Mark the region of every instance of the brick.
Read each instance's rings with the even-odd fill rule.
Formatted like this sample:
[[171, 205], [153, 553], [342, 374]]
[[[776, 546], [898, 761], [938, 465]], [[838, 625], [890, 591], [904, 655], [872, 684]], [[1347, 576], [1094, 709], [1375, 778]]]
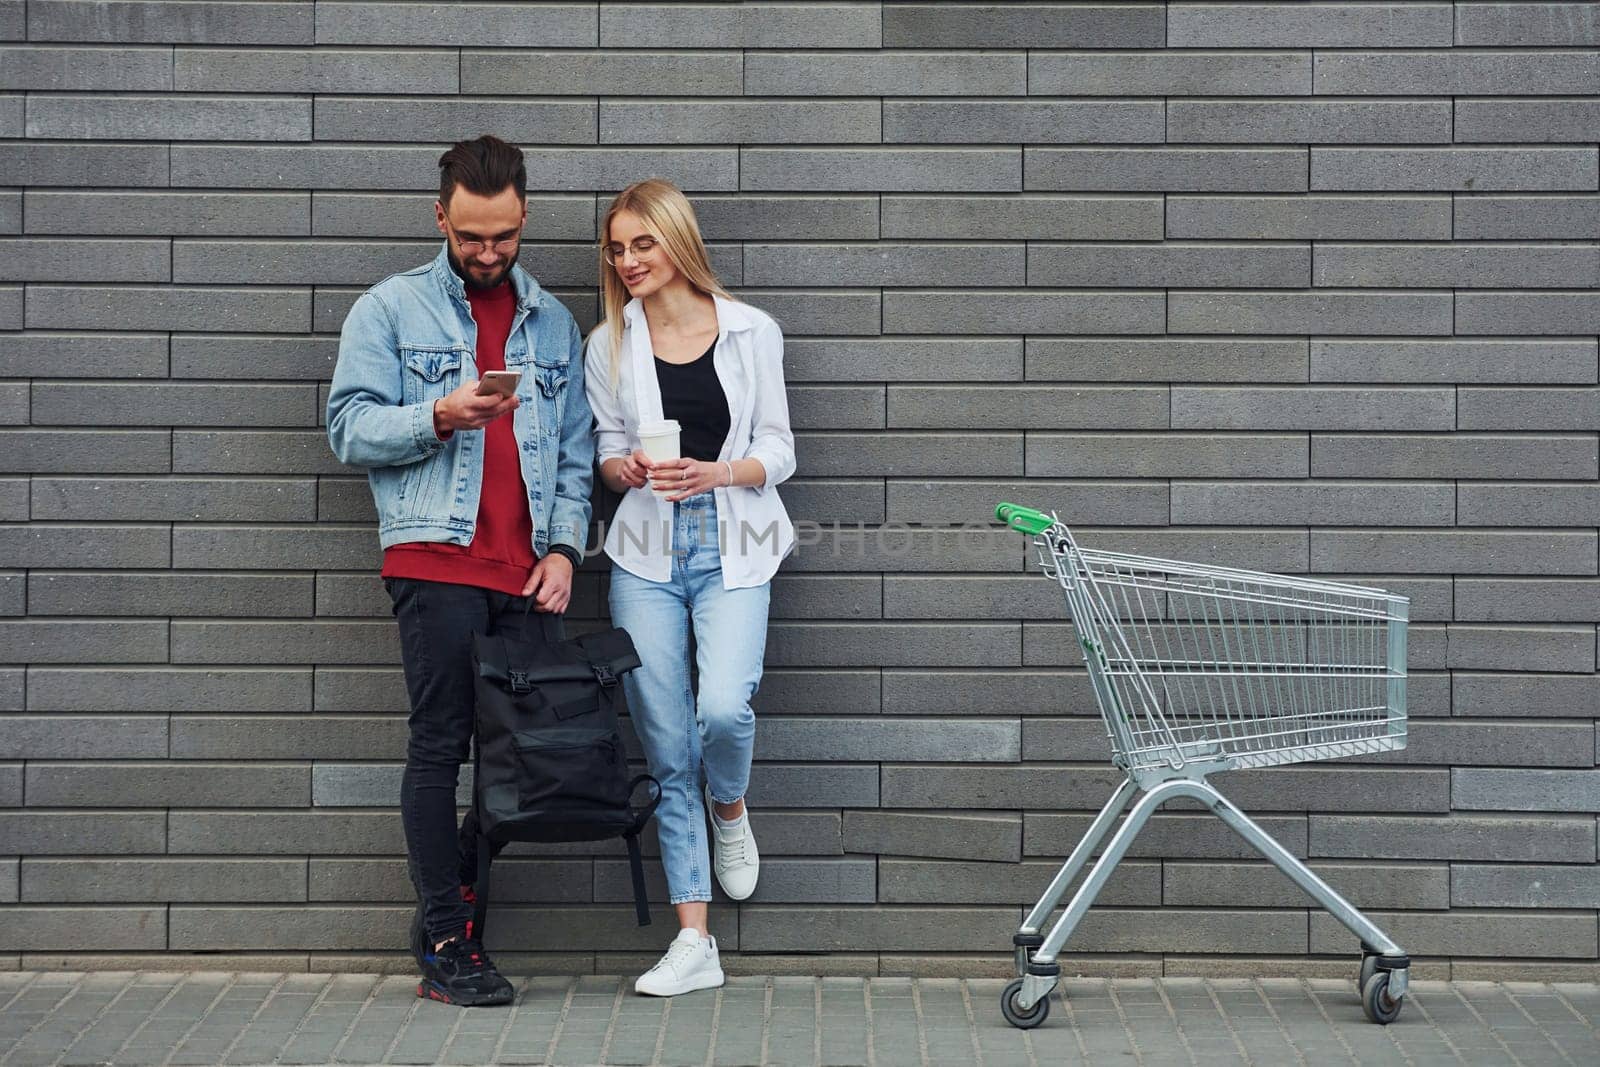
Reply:
[[0, 861], [0, 902], [13, 903], [19, 899], [18, 886], [20, 860], [14, 858], [6, 861]]
[[[166, 851], [171, 854], [203, 854], [226, 855], [245, 854], [303, 856], [308, 853], [340, 856], [405, 855], [405, 842], [400, 819], [395, 811], [235, 812], [186, 811], [173, 815]], [[397, 932], [403, 923], [395, 922]]]
[[1429, 244], [1392, 245], [1372, 244], [1318, 244], [1313, 271], [1315, 285], [1370, 287], [1409, 285], [1421, 287], [1479, 287], [1510, 285], [1526, 288], [1557, 288], [1570, 284], [1574, 277], [1600, 276], [1600, 248], [1577, 245], [1518, 245], [1497, 243], [1490, 245]]
[[1600, 21], [1595, 18], [1594, 5], [1581, 3], [1472, 3], [1459, 6], [1456, 15], [1456, 43], [1460, 45], [1491, 46], [1579, 46], [1600, 44]]
[[1583, 94], [1591, 91], [1600, 72], [1600, 57], [1592, 52], [1421, 52], [1387, 51], [1379, 52], [1318, 52], [1314, 62], [1314, 90], [1319, 94], [1386, 94], [1461, 96], [1564, 94]]
[[162, 662], [169, 654], [165, 622], [145, 621], [111, 622], [28, 619], [13, 621], [0, 621], [0, 636], [16, 660], [35, 663]]
[[778, 908], [756, 905], [740, 908], [740, 944], [744, 951], [837, 951], [872, 943], [884, 950], [979, 951], [1007, 945], [1016, 925], [1016, 909], [959, 907], [933, 909], [902, 907], [847, 908], [841, 907]]
[[1013, 381], [1022, 378], [1023, 348], [1021, 341], [1004, 339], [884, 338], [863, 341], [826, 339], [785, 341], [785, 379], [791, 384], [809, 381]]
[[[1595, 955], [1597, 936], [1592, 916], [1526, 913], [1518, 914], [1475, 913], [1455, 911], [1450, 913], [1376, 912], [1368, 916], [1405, 945], [1409, 952], [1419, 955], [1478, 955], [1501, 957], [1523, 954], [1560, 958], [1583, 958]], [[1311, 915], [1311, 952], [1340, 952], [1352, 948], [1353, 936], [1328, 915], [1318, 912]]]
[[1600, 489], [1593, 484], [1573, 483], [1541, 483], [1528, 485], [1475, 483], [1459, 487], [1458, 496], [1462, 525], [1523, 526], [1578, 526], [1597, 525], [1593, 517], [1600, 514]]
[[462, 129], [495, 129], [514, 143], [569, 144], [596, 144], [596, 114], [594, 104], [580, 101], [493, 100], [481, 97], [453, 97], [445, 100], [414, 97], [320, 97], [316, 100], [313, 136], [318, 140], [394, 142], [438, 141], [448, 143], [459, 137]]
[[1545, 100], [1463, 100], [1456, 104], [1454, 135], [1456, 141], [1484, 143], [1575, 143], [1591, 142], [1600, 138], [1600, 101], [1581, 99], [1549, 99]]
[[[1038, 94], [1081, 96], [1272, 96], [1306, 94], [1311, 91], [1312, 66], [1309, 52], [1240, 51], [1236, 52], [1122, 52], [1030, 51], [1028, 91]], [[1082, 47], [1076, 42], [1064, 42], [1073, 47]]]
[[862, 192], [892, 189], [904, 192], [991, 192], [1022, 189], [1022, 152], [1015, 148], [759, 148], [743, 148], [739, 154], [739, 188], [757, 191], [773, 190]]
[[0, 193], [0, 234], [14, 234], [21, 232], [23, 213], [23, 203], [21, 190], [13, 192]]
[[9, 907], [0, 913], [0, 934], [10, 946], [20, 950], [107, 949], [144, 951], [165, 949], [167, 940], [166, 916], [164, 907], [128, 907], [72, 908], [37, 906]]
[[757, 305], [782, 324], [787, 335], [825, 334], [835, 336], [877, 335], [882, 332], [881, 298], [879, 292], [808, 290], [803, 292], [743, 289], [734, 294], [737, 298]]
[[1270, 246], [1213, 244], [1033, 244], [1028, 247], [1028, 283], [1040, 286], [1072, 286], [1076, 285], [1188, 287], [1215, 286], [1282, 286], [1304, 280], [1309, 284], [1311, 257], [1309, 246], [1280, 244]]
[[1041, 290], [983, 292], [957, 292], [922, 290], [903, 290], [884, 293], [883, 328], [891, 332], [972, 334], [994, 332], [998, 323], [1006, 323], [1008, 329], [1019, 332], [1160, 334], [1167, 304], [1161, 292]]
[[1164, 109], [1160, 101], [1130, 100], [1106, 101], [1062, 100], [895, 100], [883, 102], [883, 140], [887, 143], [921, 144], [1019, 142], [1053, 144], [1160, 143], [1164, 133]]
[[1518, 191], [1522, 190], [1591, 191], [1597, 188], [1596, 157], [1593, 149], [1563, 148], [1311, 148], [1310, 188], [1314, 190]]
[[302, 859], [214, 859], [192, 860], [168, 859], [28, 859], [22, 870], [22, 900], [29, 902], [72, 903], [165, 903], [170, 901], [227, 902], [303, 901], [306, 897], [306, 861]]
[[118, 183], [123, 187], [164, 186], [169, 184], [168, 146], [152, 144], [67, 144], [8, 142], [0, 146], [0, 183], [31, 187], [94, 185], [101, 175], [116, 174]]
[[889, 6], [882, 13], [884, 47], [937, 48], [968, 47], [989, 48], [1131, 48], [1160, 47], [1164, 42], [1164, 12], [1158, 4], [1031, 4], [957, 5], [918, 3]]
[[0, 39], [9, 40], [23, 40], [26, 36], [26, 19], [25, 0], [0, 0]]
[[[659, 951], [659, 932], [636, 926], [631, 905], [553, 908], [544, 906], [504, 909], [496, 919], [497, 931], [489, 934], [489, 948], [497, 954], [506, 946], [539, 945], [543, 951], [568, 950], [582, 952], [628, 950], [642, 955]], [[742, 942], [737, 916], [733, 909], [718, 905], [711, 908], [708, 927], [722, 949], [737, 950]], [[314, 930], [307, 930], [308, 941], [316, 936]], [[389, 923], [396, 924], [401, 920], [390, 918]], [[411, 913], [408, 905], [403, 914]]]
[[242, 559], [248, 559], [253, 566], [269, 569], [307, 569], [318, 567], [352, 569], [363, 568], [378, 562], [378, 550], [368, 529], [323, 525], [300, 527], [179, 527], [174, 532], [173, 565], [184, 568], [207, 569], [232, 566]]
[[[1045, 670], [952, 671], [944, 670], [887, 670], [883, 677], [885, 715], [987, 715], [1008, 716], [1042, 714], [1098, 715], [1098, 710], [1086, 675], [1081, 671]], [[1034, 578], [1033, 585], [1048, 592], [1059, 604], [1060, 593]], [[1050, 605], [1053, 614], [1065, 609]], [[1024, 720], [1024, 731], [1029, 730], [1028, 720]]]
[[82, 811], [76, 812], [0, 811], [0, 849], [10, 855], [61, 855], [82, 854], [101, 855], [162, 853], [166, 844], [166, 812], [144, 812]]
[[899, 245], [881, 242], [869, 245], [772, 244], [752, 243], [744, 247], [745, 278], [749, 284], [775, 286], [809, 286], [821, 282], [849, 286], [946, 286], [957, 287], [1020, 286], [1025, 283], [1025, 248], [1019, 244], [946, 244], [920, 243]]
[[9, 522], [26, 520], [29, 516], [28, 492], [29, 488], [29, 480], [25, 478], [0, 478], [0, 519]]
[[109, 90], [127, 92], [150, 91], [169, 91], [174, 88], [172, 49], [163, 47], [89, 48], [27, 44], [0, 47], [0, 89], [42, 91]]
[[[310, 231], [320, 236], [419, 238], [437, 245], [439, 233], [434, 215], [423, 197], [411, 194], [315, 192], [311, 194]], [[527, 204], [528, 217], [523, 232], [524, 241], [593, 240], [596, 231], [594, 195], [542, 195], [530, 194]]]
[[387, 45], [411, 46], [424, 39], [440, 46], [465, 46], [571, 48], [594, 47], [599, 43], [593, 9], [586, 4], [562, 3], [521, 11], [490, 3], [460, 3], [445, 10], [428, 3], [333, 2], [320, 4], [316, 16], [316, 44]]
[[845, 811], [843, 825], [844, 847], [847, 852], [1016, 862], [1020, 857], [1021, 821], [1017, 816], [1005, 815], [943, 813], [934, 815], [906, 812]]
[[1468, 767], [1451, 769], [1451, 804], [1456, 810], [1600, 812], [1600, 770], [1507, 769]]
[[751, 700], [758, 714], [774, 713], [797, 714], [829, 714], [844, 710], [854, 714], [877, 714], [881, 709], [880, 685], [877, 670], [769, 670], [765, 670], [759, 691]]
[[1454, 814], [1442, 816], [1311, 815], [1309, 819], [1310, 851], [1312, 856], [1374, 859], [1474, 860], [1489, 856], [1508, 861], [1593, 863], [1594, 829], [1592, 819], [1552, 816], [1534, 818]]
[[1198, 192], [1207, 191], [1298, 192], [1307, 189], [1306, 149], [1076, 148], [1025, 148], [1024, 190], [1077, 190]]
[[1317, 477], [1406, 477], [1491, 479], [1532, 478], [1578, 480], [1595, 478], [1596, 456], [1592, 441], [1576, 436], [1520, 437], [1488, 434], [1472, 435], [1460, 434], [1448, 437], [1389, 435], [1313, 435], [1311, 441], [1311, 473]]
[[809, 479], [785, 483], [784, 498], [786, 509], [794, 521], [817, 523], [829, 521], [875, 524], [884, 522], [883, 482], [867, 479]]
[[1167, 105], [1166, 141], [1170, 143], [1251, 144], [1303, 143], [1318, 144], [1409, 143], [1450, 143], [1452, 139], [1452, 105], [1447, 101], [1411, 100], [1360, 101], [1338, 100], [1299, 100], [1255, 101], [1234, 99], [1226, 100], [1174, 100]]
[[1447, 240], [1452, 236], [1451, 201], [1443, 196], [1382, 196], [1171, 196], [1167, 202], [1166, 235], [1171, 238], [1305, 240], [1372, 239], [1385, 240]]
[[235, 616], [241, 605], [249, 605], [251, 614], [262, 616], [302, 616], [310, 613], [312, 588], [310, 578], [258, 575], [185, 574], [176, 572], [108, 574], [34, 571], [29, 578], [29, 610], [38, 615], [150, 616]]
[[63, 334], [41, 333], [8, 334], [5, 350], [0, 353], [0, 376], [15, 377], [69, 378], [106, 376], [127, 379], [166, 376], [168, 339], [162, 334]]
[[1452, 526], [1455, 521], [1455, 487], [1447, 482], [1337, 482], [1320, 480], [1299, 482], [1279, 481], [1253, 482], [1185, 482], [1172, 486], [1171, 519], [1174, 524], [1217, 525], [1224, 524], [1334, 526], [1366, 525], [1383, 526]]
[[1089, 768], [1031, 764], [1023, 766], [986, 767], [882, 765], [882, 804], [891, 808], [1072, 809], [1099, 805], [1122, 776], [1108, 765]]
[[1590, 292], [1560, 293], [1526, 293], [1470, 292], [1457, 295], [1456, 328], [1460, 334], [1496, 335], [1521, 333], [1530, 334], [1583, 334], [1593, 332], [1600, 319], [1600, 293]]
[[990, 52], [976, 53], [920, 51], [832, 52], [825, 56], [804, 53], [758, 52], [745, 54], [744, 93], [753, 96], [1017, 96], [1026, 92], [1026, 61], [1023, 52]]
[[[309, 803], [316, 807], [368, 807], [393, 806], [399, 802], [404, 764], [384, 764], [319, 762], [311, 768]], [[462, 768], [456, 791], [456, 806], [465, 807], [472, 803], [472, 768]]]
[[1168, 298], [1168, 329], [1175, 332], [1225, 334], [1287, 333], [1445, 335], [1451, 333], [1452, 303], [1449, 293], [1434, 292], [1313, 290], [1300, 292], [1196, 291], [1172, 292]]
[[[56, 712], [95, 711], [144, 712], [227, 711], [231, 713], [311, 711], [312, 671], [308, 668], [267, 669], [251, 668], [201, 669], [164, 667], [141, 668], [32, 668], [29, 678], [29, 710]], [[132, 756], [165, 755], [168, 741], [163, 719], [160, 729], [136, 749], [93, 754]], [[143, 719], [110, 720], [94, 719], [95, 732], [110, 731], [117, 722], [143, 731], [152, 721]], [[92, 741], [92, 736], [64, 740]]]
[[[696, 197], [694, 204], [703, 235], [711, 239], [728, 240], [758, 240], [803, 232], [811, 240], [876, 239], [879, 235], [879, 206], [877, 196], [837, 197], [809, 196], [710, 195]], [[596, 215], [603, 214], [604, 203], [596, 203]]]
[[899, 758], [959, 762], [1006, 762], [1021, 759], [1020, 731], [1016, 723], [990, 720], [965, 721], [945, 718], [924, 721], [841, 718], [790, 718], [766, 716], [756, 738], [755, 758], [764, 760], [841, 761], [887, 750], [891, 745]]
[[15, 711], [22, 710], [24, 703], [24, 690], [27, 672], [20, 668], [0, 669], [0, 711]]
[[[108, 716], [8, 716], [4, 720], [6, 727], [4, 744], [0, 746], [0, 758], [37, 759], [144, 758], [163, 757], [167, 754], [167, 721], [159, 716], [114, 717]], [[46, 698], [36, 710], [56, 710]], [[30, 674], [39, 674], [36, 667]]]
[[28, 286], [27, 327], [50, 329], [125, 329], [220, 330], [228, 332], [303, 332], [309, 323], [309, 293], [304, 290], [255, 288], [245, 289], [162, 287], [82, 287], [63, 285]]
[[1532, 674], [1510, 675], [1476, 674], [1461, 672], [1452, 677], [1452, 713], [1459, 716], [1552, 716], [1593, 717], [1600, 712], [1600, 680], [1591, 675], [1546, 675]]
[[842, 806], [876, 807], [878, 801], [878, 771], [874, 764], [856, 764], [825, 766], [798, 763], [784, 764], [762, 762], [753, 769], [748, 799], [752, 807], [827, 808]]
[[[1297, 908], [1311, 903], [1311, 898], [1267, 863], [1181, 862], [1163, 864], [1162, 903], [1170, 907], [1201, 907]], [[1379, 907], [1403, 900], [1409, 909], [1445, 909], [1451, 904], [1451, 869], [1444, 864], [1367, 864], [1342, 862], [1310, 864], [1315, 873], [1358, 908]]]
[[[887, 484], [888, 518], [896, 522], [958, 525], [987, 519], [999, 501], [1022, 499], [1044, 504], [1079, 521], [1095, 525], [1164, 525], [1168, 518], [1168, 494], [1164, 485], [1143, 482], [947, 481], [893, 481]], [[976, 605], [977, 598], [965, 602]]]
[[32, 517], [36, 520], [77, 521], [81, 520], [218, 522], [235, 521], [286, 522], [316, 519], [316, 483], [310, 479], [258, 478], [218, 479], [196, 478], [102, 478], [37, 476], [32, 481]]
[[282, 284], [300, 282], [315, 284], [347, 283], [411, 269], [428, 255], [429, 244], [418, 242], [364, 242], [358, 245], [312, 241], [253, 241], [246, 244], [232, 241], [179, 240], [173, 247], [173, 277], [180, 282], [194, 282], [209, 278], [251, 284]]
[[1046, 430], [1053, 429], [1165, 429], [1168, 424], [1167, 389], [1143, 386], [1030, 386], [913, 385], [890, 385], [887, 394], [887, 423], [890, 428], [941, 428], [980, 429], [985, 427]]
[[[459, 53], [455, 50], [301, 49], [188, 48], [175, 48], [170, 61], [169, 85], [156, 87], [188, 92], [262, 92], [323, 94], [340, 93], [455, 94], [458, 90]], [[107, 88], [138, 89], [138, 85], [114, 85]], [[102, 86], [61, 86], [65, 88], [98, 88]]]
[[[784, 858], [763, 859], [760, 882], [750, 899], [751, 905], [782, 903], [867, 904], [876, 903], [877, 864], [874, 859], [829, 857], [799, 860]], [[597, 860], [594, 865], [594, 902], [599, 903], [626, 903], [634, 900], [630, 871], [626, 860]], [[658, 865], [645, 868], [648, 899], [665, 904], [669, 898], [664, 873]]]
[[[224, 473], [255, 474], [267, 469], [282, 474], [347, 474], [355, 470], [339, 462], [328, 449], [326, 433], [319, 431], [268, 431], [264, 430], [180, 431], [173, 433], [172, 453], [174, 470], [183, 473]], [[338, 535], [343, 531], [327, 531]]]
[[[513, 84], [519, 92], [540, 95], [606, 96], [616, 91], [616, 52], [595, 51], [539, 51], [518, 48], [515, 52], [461, 50], [460, 55], [460, 78], [462, 94], [502, 94]], [[657, 51], [628, 49], [628, 84], [631, 92], [644, 96], [739, 96], [743, 94], [743, 55], [732, 51]], [[502, 42], [487, 42], [498, 49]]]
[[1299, 387], [1211, 387], [1185, 386], [1172, 389], [1171, 425], [1173, 429], [1232, 430], [1424, 430], [1447, 431], [1455, 429], [1455, 391], [1447, 388], [1345, 388], [1329, 386]]
[[1451, 805], [1449, 772], [1443, 769], [1398, 768], [1384, 769], [1323, 765], [1226, 772], [1213, 784], [1245, 811], [1284, 811], [1449, 812]]
[[1568, 240], [1600, 237], [1600, 196], [1507, 196], [1479, 195], [1454, 197], [1454, 235], [1461, 239], [1549, 239]]
[[861, 618], [876, 618], [881, 615], [882, 579], [878, 576], [835, 576], [779, 575], [774, 577], [772, 588], [771, 617], [792, 619]]
[[1105, 726], [1100, 718], [1084, 717], [1063, 718], [1031, 718], [1023, 720], [1023, 757], [1028, 760], [1077, 760], [1092, 761], [1106, 758], [1110, 755]]
[[[1011, 862], [1007, 863], [880, 859], [878, 865], [880, 882], [879, 897], [883, 904], [938, 904], [943, 903], [1032, 905], [1045, 891], [1061, 865], [1046, 861]], [[1161, 902], [1161, 864], [1128, 860], [1118, 865], [1095, 902], [1103, 906], [1158, 906]]]
[[1593, 534], [1551, 532], [1393, 531], [1315, 530], [1311, 532], [1311, 568], [1336, 573], [1362, 569], [1415, 573], [1594, 574], [1596, 545]]
[[801, 435], [800, 447], [806, 452], [808, 472], [815, 476], [893, 476], [1021, 473], [1022, 441], [1019, 434], [1004, 435], [879, 433], [857, 434]]
[[399, 660], [398, 638], [392, 622], [386, 621], [320, 622], [290, 621], [272, 622], [233, 622], [177, 621], [172, 624], [172, 663], [393, 663]]
[[1414, 709], [1408, 724], [1406, 750], [1392, 754], [1385, 762], [1447, 766], [1593, 767], [1592, 754], [1583, 745], [1593, 732], [1592, 724], [1585, 722], [1560, 723], [1441, 721], [1418, 720]]
[[1058, 338], [1028, 338], [1026, 342], [1026, 378], [1032, 380], [1127, 381], [1306, 381], [1306, 349], [1304, 341], [1167, 338], [1143, 339], [1113, 338], [1078, 339]]
[[1303, 435], [1157, 434], [1033, 434], [1028, 437], [1026, 471], [1028, 477], [1125, 477], [1246, 478], [1305, 477], [1309, 474], [1307, 441]]
[[1457, 578], [1454, 583], [1455, 617], [1463, 621], [1556, 621], [1561, 622], [1584, 621], [1600, 622], [1600, 579], [1584, 578]]
[[77, 383], [35, 383], [33, 390], [33, 418], [36, 423], [59, 425], [124, 425], [147, 426], [192, 425], [229, 425], [258, 426], [315, 425], [318, 407], [315, 388], [307, 385], [225, 385], [107, 384]]
[[317, 479], [318, 510], [316, 518], [324, 522], [362, 522], [375, 524], [377, 520], [375, 507], [366, 478], [358, 480], [325, 476]]
[[[416, 897], [403, 859], [353, 859], [312, 857], [304, 884], [306, 896], [310, 901], [412, 903]], [[575, 860], [549, 859], [527, 860], [508, 856], [497, 860], [492, 870], [490, 898], [500, 905], [511, 903], [586, 903], [593, 899], [592, 863], [589, 859]]]
[[1310, 347], [1310, 374], [1312, 381], [1472, 383], [1524, 382], [1558, 384], [1583, 384], [1595, 381], [1595, 346], [1584, 340], [1482, 341], [1453, 339], [1434, 341], [1395, 341], [1313, 340]]
[[878, 14], [860, 4], [807, 2], [802, 4], [750, 3], [730, 11], [717, 4], [647, 3], [600, 9], [599, 42], [605, 48], [628, 48], [642, 41], [665, 47], [728, 49], [805, 48], [877, 48], [882, 42]]
[[767, 663], [774, 666], [905, 666], [936, 662], [957, 666], [1017, 665], [1020, 633], [1015, 625], [897, 624], [863, 622], [826, 624], [808, 623], [782, 623], [769, 627]]
[[0, 238], [0, 251], [3, 255], [0, 278], [9, 281], [76, 281], [141, 282], [169, 280], [169, 242], [156, 240], [102, 240], [71, 238], [64, 241], [21, 238]]
[[24, 321], [23, 290], [22, 286], [0, 286], [0, 324], [9, 329], [21, 329]]
[[916, 530], [887, 525], [873, 530], [857, 529], [857, 524], [845, 523], [837, 529], [820, 530], [808, 537], [792, 558], [792, 569], [807, 571], [876, 571], [888, 569], [930, 572], [971, 571], [991, 573], [1019, 570], [1018, 545], [1014, 539], [995, 530]]
[[144, 96], [95, 94], [91, 96], [29, 94], [26, 136], [44, 139], [211, 140], [224, 138], [240, 141], [305, 141], [312, 137], [312, 101], [302, 97]]
[[66, 808], [96, 806], [111, 798], [127, 807], [305, 807], [311, 800], [310, 773], [304, 765], [256, 763], [246, 765], [219, 763], [210, 764], [120, 763], [100, 761], [93, 763], [55, 763], [29, 766], [27, 776], [27, 801], [30, 806]]
[[318, 666], [315, 671], [315, 680], [313, 710], [321, 712], [409, 712], [409, 700], [402, 672], [399, 668], [346, 668], [334, 666]]
[[[904, 138], [881, 138], [882, 105], [877, 100], [779, 100], [706, 101], [602, 100], [599, 105], [598, 142], [602, 144], [789, 143], [873, 143]], [[576, 103], [570, 106], [583, 108], [593, 117], [593, 105]], [[591, 129], [587, 139], [592, 143], [596, 136]], [[526, 108], [520, 100], [513, 107]]]
[[1572, 867], [1540, 865], [1452, 864], [1450, 871], [1450, 901], [1453, 906], [1471, 908], [1600, 908], [1600, 866]]
[[1466, 388], [1458, 391], [1459, 425], [1462, 430], [1558, 430], [1580, 431], [1600, 426], [1600, 390], [1593, 389], [1517, 388]]
[[1241, 47], [1341, 48], [1366, 47], [1449, 47], [1452, 42], [1453, 16], [1451, 3], [1390, 3], [1355, 6], [1338, 3], [1260, 3], [1244, 4], [1180, 3], [1169, 5], [1165, 46], [1170, 48]]
[[[176, 759], [220, 760], [225, 759], [391, 759], [403, 756], [407, 734], [405, 718], [399, 714], [386, 717], [332, 718], [317, 716], [264, 716], [251, 717], [174, 715], [172, 722], [171, 756]], [[391, 711], [404, 712], [404, 705]]]
[[1147, 196], [907, 196], [885, 195], [883, 199], [882, 237], [887, 238], [1035, 239], [1128, 240], [1150, 240], [1162, 237], [1162, 211], [1160, 198]]
[[308, 44], [313, 40], [313, 12], [302, 2], [244, 3], [211, 3], [199, 8], [157, 0], [114, 0], [87, 10], [72, 0], [33, 0], [29, 12], [29, 36], [31, 40], [183, 43]]

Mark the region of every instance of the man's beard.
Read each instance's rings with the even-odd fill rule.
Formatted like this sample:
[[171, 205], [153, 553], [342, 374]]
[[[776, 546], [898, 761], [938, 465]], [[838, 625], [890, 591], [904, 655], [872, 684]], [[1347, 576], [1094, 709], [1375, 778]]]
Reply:
[[470, 271], [453, 250], [447, 248], [447, 258], [453, 270], [468, 288], [479, 290], [487, 290], [496, 288], [509, 277], [510, 272], [520, 253], [520, 248], [504, 261], [500, 269], [487, 281], [482, 280], [482, 275], [476, 275]]

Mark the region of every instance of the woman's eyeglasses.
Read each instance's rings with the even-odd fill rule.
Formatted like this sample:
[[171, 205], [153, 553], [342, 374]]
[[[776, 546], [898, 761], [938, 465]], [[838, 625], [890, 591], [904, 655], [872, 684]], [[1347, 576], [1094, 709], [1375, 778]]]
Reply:
[[602, 251], [605, 262], [609, 265], [616, 266], [623, 260], [627, 251], [631, 250], [635, 258], [641, 258], [653, 251], [658, 243], [655, 238], [648, 236], [642, 236], [633, 240], [629, 245], [625, 246], [619, 242], [611, 242], [602, 246]]

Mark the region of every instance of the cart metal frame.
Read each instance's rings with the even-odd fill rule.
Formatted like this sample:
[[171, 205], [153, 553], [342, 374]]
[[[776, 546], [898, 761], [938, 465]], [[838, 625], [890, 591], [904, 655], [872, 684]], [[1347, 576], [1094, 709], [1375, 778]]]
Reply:
[[[1363, 954], [1357, 982], [1368, 1017], [1383, 1024], [1396, 1018], [1408, 986], [1409, 959], [1403, 949], [1207, 781], [1210, 773], [1396, 750], [1406, 746], [1406, 598], [1367, 587], [1082, 548], [1055, 514], [1003, 503], [995, 511], [1001, 522], [1033, 538], [1042, 572], [1061, 584], [1116, 764], [1126, 775], [1013, 937], [1018, 977], [1002, 994], [1002, 1013], [1013, 1025], [1028, 1029], [1043, 1022], [1060, 975], [1059, 953], [1159, 805], [1183, 796], [1200, 802], [1360, 939]], [[1047, 921], [1086, 866], [1089, 872], [1046, 935]]]

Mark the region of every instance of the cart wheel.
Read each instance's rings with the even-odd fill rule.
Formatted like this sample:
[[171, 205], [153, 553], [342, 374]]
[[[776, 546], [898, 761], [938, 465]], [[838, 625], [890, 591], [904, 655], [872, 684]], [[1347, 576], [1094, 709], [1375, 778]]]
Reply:
[[1002, 1015], [1009, 1024], [1020, 1029], [1032, 1029], [1043, 1023], [1048, 1015], [1049, 1007], [1049, 996], [1040, 999], [1029, 1012], [1023, 1013], [1016, 1003], [1016, 999], [1021, 993], [1023, 980], [1019, 978], [1008, 984], [1002, 992], [1001, 1001]]
[[1391, 998], [1388, 993], [1389, 972], [1376, 972], [1363, 984], [1362, 991], [1363, 1007], [1367, 1016], [1372, 1022], [1382, 1025], [1386, 1025], [1394, 1021], [1400, 1013], [1404, 998]]
[[1368, 981], [1377, 970], [1378, 954], [1363, 953], [1357, 983], [1358, 995], [1361, 995]]

